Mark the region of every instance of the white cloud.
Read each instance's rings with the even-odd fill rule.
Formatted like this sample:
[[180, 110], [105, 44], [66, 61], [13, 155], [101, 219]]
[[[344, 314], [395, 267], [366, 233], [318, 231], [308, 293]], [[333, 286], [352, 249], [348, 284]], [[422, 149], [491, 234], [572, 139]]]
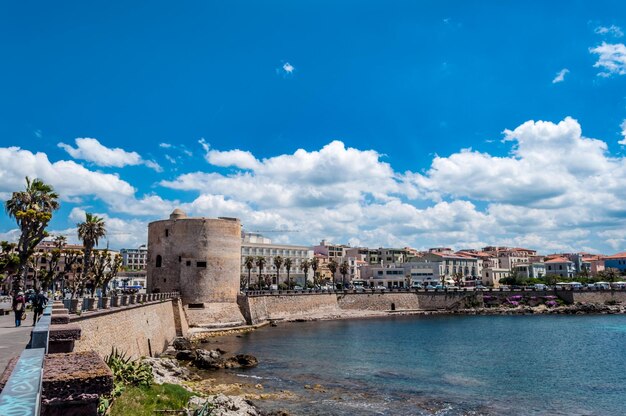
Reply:
[[259, 161], [248, 151], [244, 151], [237, 149], [234, 150], [226, 151], [209, 150], [204, 157], [210, 163], [216, 166], [227, 167], [231, 166], [243, 169], [257, 169], [260, 165]]
[[172, 145], [168, 143], [161, 143], [160, 142], [159, 147], [164, 148], [166, 148], [167, 149], [172, 147]]
[[570, 72], [567, 68], [564, 68], [557, 73], [555, 77], [552, 81], [552, 83], [559, 83], [564, 81], [565, 77], [566, 74]]
[[620, 126], [621, 130], [621, 134], [623, 137], [623, 139], [618, 142], [621, 145], [626, 145], [626, 118], [621, 124]]
[[624, 34], [620, 27], [619, 27], [615, 25], [611, 25], [610, 27], [600, 26], [595, 28], [594, 32], [597, 34], [604, 35], [611, 35], [617, 38], [621, 38]]
[[0, 148], [0, 194], [13, 192], [24, 187], [24, 180], [26, 176], [33, 178], [37, 177], [54, 187], [55, 191], [59, 193], [62, 201], [67, 202], [79, 203], [85, 198], [95, 198], [101, 200], [109, 206], [111, 211], [126, 213], [134, 215], [163, 215], [171, 210], [179, 202], [175, 201], [166, 201], [155, 195], [145, 195], [138, 199], [135, 197], [136, 189], [127, 182], [119, 178], [118, 174], [108, 174], [90, 170], [75, 162], [62, 160], [52, 163], [44, 152], [35, 153], [15, 147]]
[[287, 61], [282, 67], [283, 71], [288, 74], [292, 74], [295, 69], [295, 67], [289, 63]]
[[[393, 169], [389, 159], [375, 150], [350, 147], [337, 140], [315, 150], [300, 149], [266, 158], [238, 149], [212, 150], [205, 140], [200, 140], [210, 164], [205, 171], [189, 172], [159, 183], [162, 187], [193, 192], [181, 201], [168, 200], [155, 193], [137, 196], [135, 188], [115, 175], [94, 172], [72, 161], [49, 162], [45, 154], [36, 154], [16, 148], [0, 148], [0, 195], [22, 188], [24, 176], [40, 177], [57, 188], [65, 203], [75, 204], [69, 220], [80, 218], [92, 198], [105, 202], [106, 208], [100, 209], [117, 232], [111, 235], [111, 244], [136, 245], [145, 242], [146, 222], [166, 218], [176, 206], [195, 216], [231, 216], [240, 218], [246, 229], [292, 229], [300, 232], [270, 235], [276, 242], [311, 245], [323, 238], [339, 243], [351, 241], [370, 246], [411, 246], [421, 249], [442, 244], [456, 248], [479, 247], [490, 244], [526, 246], [546, 252], [579, 250], [618, 251], [626, 242], [626, 188], [626, 158], [611, 155], [606, 142], [584, 136], [580, 123], [568, 117], [559, 122], [529, 121], [503, 132], [503, 146], [510, 146], [509, 152], [498, 156], [476, 150], [464, 149], [447, 156], [436, 156], [427, 170], [400, 172]], [[230, 166], [229, 170], [216, 170], [214, 166]]]
[[156, 162], [148, 160], [143, 160], [141, 156], [136, 152], [128, 152], [120, 148], [108, 148], [104, 146], [95, 138], [75, 138], [76, 148], [64, 143], [58, 143], [58, 147], [62, 148], [71, 156], [75, 159], [79, 159], [88, 161], [103, 167], [120, 167], [138, 165], [143, 164], [159, 173], [163, 170]]
[[411, 246], [419, 248], [443, 244], [457, 247], [476, 247], [487, 244], [515, 244], [553, 251], [612, 246], [596, 237], [597, 230], [626, 227], [626, 190], [621, 186], [626, 180], [626, 159], [609, 156], [606, 142], [584, 136], [577, 120], [568, 117], [558, 123], [542, 121], [528, 121], [511, 130], [505, 129], [503, 143], [512, 145], [508, 155], [497, 156], [469, 149], [462, 150], [447, 157], [436, 156], [427, 171], [398, 173], [375, 150], [363, 150], [347, 147], [341, 141], [334, 141], [316, 151], [300, 150], [260, 160], [251, 153], [238, 150], [218, 152], [220, 166], [232, 166], [236, 169], [233, 173], [197, 172], [183, 174], [171, 181], [162, 181], [161, 185], [172, 189], [195, 190], [200, 196], [186, 208], [193, 212], [225, 212], [230, 216], [239, 216], [250, 229], [298, 228], [302, 233], [280, 236], [286, 241], [311, 244], [322, 238], [343, 242], [357, 239], [362, 245]]
[[622, 75], [626, 74], [626, 46], [623, 44], [609, 44], [603, 41], [602, 44], [594, 48], [589, 49], [590, 53], [599, 55], [598, 61], [593, 66], [601, 69], [597, 76], [605, 77], [609, 77], [613, 75]]

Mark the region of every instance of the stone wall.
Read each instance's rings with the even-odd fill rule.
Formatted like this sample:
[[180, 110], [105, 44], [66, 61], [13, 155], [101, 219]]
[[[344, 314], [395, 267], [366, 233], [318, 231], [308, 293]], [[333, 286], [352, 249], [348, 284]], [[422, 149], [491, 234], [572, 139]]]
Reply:
[[563, 299], [567, 303], [578, 303], [587, 304], [591, 303], [602, 304], [613, 301], [624, 304], [626, 304], [626, 291], [618, 290], [619, 291], [605, 290], [603, 291], [557, 291], [558, 296]]
[[164, 351], [172, 340], [179, 334], [186, 335], [187, 324], [186, 318], [178, 301], [172, 300], [165, 300], [152, 303], [132, 305], [124, 308], [117, 308], [100, 311], [74, 317], [70, 320], [81, 327], [81, 338], [76, 342], [74, 351], [84, 351], [95, 350], [101, 358], [109, 355], [113, 347], [133, 358], [158, 354]]
[[426, 310], [449, 309], [465, 308], [470, 307], [482, 306], [482, 292], [466, 291], [438, 292], [432, 292], [421, 292], [417, 294], [419, 299], [419, 309]]
[[333, 293], [313, 293], [311, 294], [271, 295], [244, 297], [246, 296], [239, 296], [240, 307], [249, 324], [255, 324], [266, 320], [290, 318], [288, 319], [309, 318], [315, 314], [322, 314], [326, 316], [341, 316], [341, 310], [338, 305], [337, 300], [337, 296]]
[[338, 304], [341, 309], [350, 310], [363, 310], [384, 311], [393, 310], [412, 310], [419, 309], [419, 295], [415, 293], [406, 292], [404, 293], [359, 293], [337, 294], [337, 300]]

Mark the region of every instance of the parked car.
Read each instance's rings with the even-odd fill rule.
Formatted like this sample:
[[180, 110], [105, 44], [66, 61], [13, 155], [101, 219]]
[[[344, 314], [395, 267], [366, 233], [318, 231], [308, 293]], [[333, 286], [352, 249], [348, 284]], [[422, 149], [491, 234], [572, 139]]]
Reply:
[[474, 290], [479, 291], [487, 290], [488, 288], [482, 285], [476, 285], [474, 288]]
[[303, 290], [303, 287], [299, 285], [295, 285], [293, 289], [297, 291], [299, 291]]
[[378, 290], [383, 290], [388, 289], [383, 285], [378, 285], [374, 288]]
[[425, 285], [425, 289], [428, 290], [432, 290], [436, 289], [436, 286], [434, 286], [430, 284], [429, 283], [426, 287]]
[[536, 290], [547, 290], [547, 286], [544, 284], [534, 284], [533, 288]]
[[423, 287], [421, 283], [417, 282], [413, 282], [411, 286], [412, 289], [422, 289]]
[[501, 285], [499, 288], [502, 290], [511, 290], [511, 288], [510, 287], [505, 285]]

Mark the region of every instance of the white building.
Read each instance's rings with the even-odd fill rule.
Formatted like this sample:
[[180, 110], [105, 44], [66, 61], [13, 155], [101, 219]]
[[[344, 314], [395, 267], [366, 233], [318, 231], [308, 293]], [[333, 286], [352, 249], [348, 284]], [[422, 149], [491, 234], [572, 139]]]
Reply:
[[148, 251], [146, 245], [142, 245], [135, 249], [128, 249], [124, 248], [119, 251], [122, 256], [122, 265], [125, 270], [146, 270], [147, 253]]
[[[273, 244], [270, 239], [254, 233], [244, 233], [242, 237], [241, 254], [241, 272], [242, 278], [247, 279], [248, 275], [248, 270], [245, 265], [246, 257], [251, 256], [255, 258], [264, 257], [266, 261], [265, 267], [261, 273], [263, 277], [268, 277], [275, 285], [277, 273], [281, 283], [287, 281], [287, 271], [284, 262], [280, 270], [277, 270], [274, 264], [274, 257], [281, 256], [284, 260], [288, 258], [292, 261], [289, 276], [295, 283], [304, 287], [304, 274], [301, 268], [302, 262], [306, 259], [311, 261], [313, 257], [313, 250], [307, 246], [302, 246], [278, 244]], [[255, 260], [255, 265], [250, 271], [251, 284], [258, 282], [259, 271]], [[313, 275], [312, 269], [308, 270], [308, 281], [312, 281]]]

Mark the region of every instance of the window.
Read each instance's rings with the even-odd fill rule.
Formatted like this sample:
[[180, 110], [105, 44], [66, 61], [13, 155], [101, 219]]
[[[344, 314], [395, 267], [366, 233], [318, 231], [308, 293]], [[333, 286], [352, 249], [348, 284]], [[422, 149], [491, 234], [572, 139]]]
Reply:
[[186, 266], [191, 266], [191, 261], [189, 260], [186, 261]]
[[202, 268], [206, 268], [207, 266], [207, 265], [206, 261], [197, 261], [196, 264], [197, 267]]
[[169, 229], [165, 229], [165, 236], [168, 237], [169, 235]]
[[156, 260], [156, 267], [159, 268], [162, 266], [162, 257], [161, 255], [157, 255]]

